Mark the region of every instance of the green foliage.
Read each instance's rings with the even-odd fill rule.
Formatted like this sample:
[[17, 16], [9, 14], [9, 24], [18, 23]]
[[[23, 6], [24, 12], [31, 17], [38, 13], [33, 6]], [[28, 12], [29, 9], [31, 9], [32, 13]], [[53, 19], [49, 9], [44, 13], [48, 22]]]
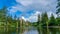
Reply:
[[1, 20], [5, 21], [6, 20], [7, 10], [6, 11], [7, 7], [4, 6], [1, 10], [0, 8], [0, 21], [3, 21]]
[[41, 20], [40, 19], [40, 14], [38, 14], [38, 18], [37, 25], [39, 25]]
[[41, 23], [44, 25], [46, 25], [47, 20], [48, 22], [48, 17], [47, 12], [43, 13], [42, 12]]
[[50, 19], [49, 24], [50, 26], [57, 25], [56, 20], [53, 14], [52, 13]]
[[35, 26], [37, 26], [37, 22], [33, 22], [32, 25], [33, 26], [37, 27]]
[[60, 17], [58, 17], [56, 18], [58, 25], [60, 25]]
[[57, 15], [59, 18], [60, 13], [59, 15], [60, 11], [60, 1], [59, 3], [60, 0], [56, 0], [58, 1], [57, 8], [58, 8], [56, 14], [59, 14]]
[[12, 16], [7, 16], [7, 20], [9, 24], [10, 23], [12, 22]]

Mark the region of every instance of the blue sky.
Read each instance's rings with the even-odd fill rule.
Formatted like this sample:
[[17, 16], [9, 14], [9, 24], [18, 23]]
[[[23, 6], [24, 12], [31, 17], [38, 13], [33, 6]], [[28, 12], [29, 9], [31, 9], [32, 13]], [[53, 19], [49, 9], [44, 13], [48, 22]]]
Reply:
[[[14, 16], [15, 15], [17, 15], [17, 17], [21, 17], [25, 20], [32, 21], [30, 22], [37, 21], [37, 16], [38, 12], [40, 14], [43, 12], [47, 11], [49, 18], [51, 15], [52, 12], [56, 18], [56, 16], [55, 11], [56, 13], [57, 0], [0, 0], [0, 9], [4, 8], [3, 7], [3, 6], [7, 6], [8, 8], [7, 9], [9, 13], [10, 14]], [[22, 17], [22, 15], [23, 15], [23, 16]]]

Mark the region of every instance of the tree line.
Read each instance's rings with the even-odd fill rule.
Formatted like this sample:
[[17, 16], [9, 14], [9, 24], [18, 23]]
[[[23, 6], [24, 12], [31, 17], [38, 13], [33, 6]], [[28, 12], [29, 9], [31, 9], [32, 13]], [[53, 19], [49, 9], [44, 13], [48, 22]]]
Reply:
[[47, 26], [47, 25], [50, 26], [60, 26], [60, 17], [56, 17], [55, 19], [55, 17], [52, 13], [50, 17], [48, 17], [47, 12], [43, 13], [42, 13], [41, 17], [39, 13], [38, 16], [38, 21], [32, 24], [36, 26], [38, 25]]

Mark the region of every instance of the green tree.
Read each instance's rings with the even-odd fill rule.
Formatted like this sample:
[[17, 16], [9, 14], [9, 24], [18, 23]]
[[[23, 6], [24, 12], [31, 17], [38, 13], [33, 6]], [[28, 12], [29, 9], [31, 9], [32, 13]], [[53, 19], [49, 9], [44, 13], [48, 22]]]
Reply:
[[7, 7], [5, 6], [1, 9], [0, 10], [0, 23], [3, 23], [1, 24], [6, 25], [7, 21], [7, 16], [6, 18], [7, 14]]
[[58, 25], [60, 25], [60, 1], [59, 3], [60, 0], [56, 0], [58, 1], [57, 6], [57, 7], [58, 8], [56, 13], [57, 15], [57, 19], [56, 17]]
[[7, 16], [7, 19], [8, 23], [12, 23], [12, 19], [13, 21], [12, 16], [8, 15], [10, 16]]
[[0, 10], [0, 21], [3, 21], [1, 20], [5, 21], [6, 19], [7, 11], [7, 7], [5, 6], [1, 9]]
[[60, 0], [56, 0], [58, 1], [57, 5], [57, 9], [58, 8], [56, 13], [59, 18], [60, 16], [60, 1], [59, 3]]
[[45, 27], [48, 21], [48, 17], [47, 12], [43, 13], [42, 12], [41, 22]]
[[41, 24], [40, 23], [40, 14], [38, 14], [38, 18], [37, 25]]
[[60, 26], [60, 17], [58, 17], [56, 18], [58, 26]]
[[17, 21], [18, 23], [18, 27], [20, 27], [20, 19], [18, 17]]
[[50, 19], [49, 24], [50, 26], [55, 25], [57, 25], [56, 20], [53, 14], [52, 13]]
[[7, 26], [8, 28], [7, 23], [7, 7], [5, 6], [1, 9], [0, 10], [0, 22], [3, 22], [5, 31], [7, 32], [8, 30]]

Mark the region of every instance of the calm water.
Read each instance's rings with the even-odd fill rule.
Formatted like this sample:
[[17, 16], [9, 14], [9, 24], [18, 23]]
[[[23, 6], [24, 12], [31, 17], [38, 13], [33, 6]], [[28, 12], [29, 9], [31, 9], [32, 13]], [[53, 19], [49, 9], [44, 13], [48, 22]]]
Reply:
[[20, 29], [14, 28], [8, 28], [8, 31], [5, 27], [5, 30], [4, 28], [0, 28], [0, 34], [60, 34], [60, 28], [47, 28], [49, 29], [45, 28], [40, 28], [30, 27], [28, 28], [23, 28], [25, 29], [21, 28], [22, 29], [18, 28]]

